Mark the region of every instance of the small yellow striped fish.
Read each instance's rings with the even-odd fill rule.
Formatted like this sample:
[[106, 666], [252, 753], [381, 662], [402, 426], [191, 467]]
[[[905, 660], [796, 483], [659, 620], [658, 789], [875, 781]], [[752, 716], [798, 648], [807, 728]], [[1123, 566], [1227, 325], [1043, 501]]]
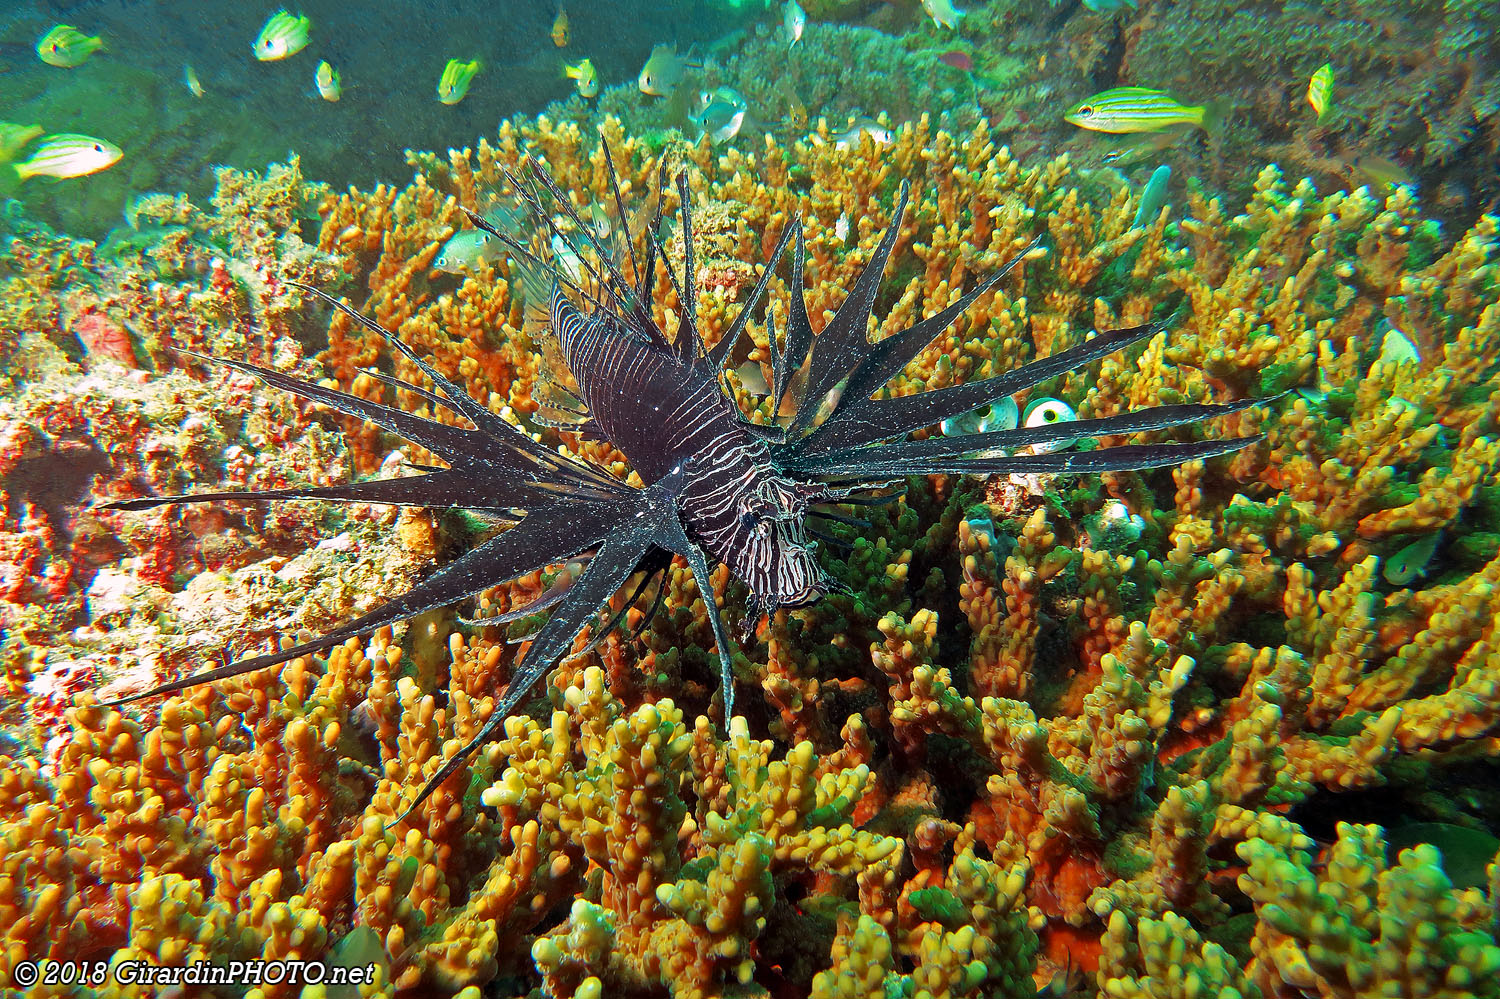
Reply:
[[482, 61], [476, 59], [465, 63], [455, 58], [448, 61], [437, 86], [437, 93], [442, 104], [455, 105], [465, 97], [473, 80], [483, 67]]
[[78, 134], [62, 133], [45, 136], [27, 159], [13, 165], [22, 180], [38, 175], [59, 178], [72, 178], [91, 174], [108, 168], [121, 158], [122, 152], [118, 147], [101, 139]]
[[1331, 106], [1331, 94], [1334, 76], [1331, 63], [1326, 63], [1312, 75], [1307, 92], [1307, 100], [1316, 113], [1318, 122], [1323, 120]]
[[288, 57], [300, 51], [308, 44], [311, 24], [310, 18], [304, 15], [292, 15], [283, 7], [270, 17], [253, 43], [252, 48], [256, 58], [262, 61], [273, 61]]
[[1076, 105], [1065, 114], [1065, 120], [1079, 127], [1090, 130], [1117, 134], [1156, 131], [1179, 124], [1190, 124], [1211, 132], [1215, 131], [1222, 117], [1222, 109], [1218, 102], [1200, 106], [1187, 106], [1165, 92], [1139, 87], [1121, 87], [1099, 93]]
[[71, 68], [81, 65], [95, 52], [104, 48], [103, 38], [87, 36], [71, 25], [57, 24], [37, 41], [36, 53], [43, 62], [56, 67]]
[[184, 84], [192, 95], [196, 98], [202, 98], [205, 94], [205, 90], [195, 70], [191, 65], [184, 64]]
[[325, 60], [320, 62], [316, 70], [315, 81], [319, 95], [325, 100], [331, 102], [339, 102], [341, 95], [341, 82], [339, 73]]

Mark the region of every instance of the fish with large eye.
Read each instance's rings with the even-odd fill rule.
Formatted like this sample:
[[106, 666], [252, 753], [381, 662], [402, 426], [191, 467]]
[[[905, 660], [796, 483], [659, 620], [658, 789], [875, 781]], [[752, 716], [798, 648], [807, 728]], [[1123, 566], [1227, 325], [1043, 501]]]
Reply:
[[261, 61], [276, 61], [295, 54], [305, 48], [309, 41], [311, 21], [305, 14], [293, 15], [284, 8], [279, 10], [268, 19], [252, 45], [255, 58]]
[[[1048, 397], [1032, 401], [1026, 408], [1022, 415], [1022, 425], [1027, 428], [1043, 427], [1065, 422], [1073, 422], [1077, 420], [1076, 411], [1063, 400]], [[1075, 443], [1076, 438], [1035, 444], [1031, 445], [1033, 453], [1042, 454], [1053, 452], [1067, 447]]]

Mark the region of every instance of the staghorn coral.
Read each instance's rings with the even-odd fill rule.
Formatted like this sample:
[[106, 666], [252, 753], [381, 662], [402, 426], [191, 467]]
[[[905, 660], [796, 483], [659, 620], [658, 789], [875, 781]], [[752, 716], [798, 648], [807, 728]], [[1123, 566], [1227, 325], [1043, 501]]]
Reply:
[[[898, 175], [922, 181], [893, 262], [886, 333], [948, 303], [1040, 217], [1054, 238], [1011, 295], [991, 295], [903, 373], [896, 394], [985, 376], [1082, 341], [1086, 332], [1181, 313], [1153, 342], [1038, 388], [1092, 417], [1142, 405], [1302, 391], [1226, 419], [1212, 434], [1266, 432], [1264, 443], [1232, 459], [1091, 480], [912, 481], [902, 502], [856, 511], [870, 526], [833, 525], [825, 565], [850, 591], [778, 616], [734, 656], [744, 713], [723, 736], [708, 718], [714, 682], [702, 593], [674, 568], [662, 612], [635, 643], [618, 635], [563, 664], [541, 704], [402, 823], [385, 828], [417, 786], [484, 723], [517, 658], [502, 629], [438, 614], [287, 666], [124, 714], [83, 702], [29, 741], [57, 740], [45, 760], [0, 759], [0, 904], [5, 924], [2, 977], [24, 956], [223, 960], [294, 954], [330, 961], [356, 927], [377, 939], [381, 994], [546, 988], [554, 995], [1019, 995], [1074, 968], [1093, 995], [1128, 995], [1493, 994], [1494, 890], [1445, 885], [1430, 847], [1387, 859], [1373, 831], [1347, 828], [1320, 857], [1330, 817], [1366, 820], [1374, 787], [1388, 826], [1413, 815], [1494, 825], [1473, 768], [1493, 766], [1500, 713], [1495, 347], [1500, 331], [1493, 219], [1444, 244], [1409, 196], [1319, 195], [1268, 170], [1243, 212], [1193, 199], [1192, 222], [1128, 233], [1134, 201], [1091, 197], [1067, 159], [1023, 166], [982, 129], [954, 136], [919, 120], [880, 153], [772, 141], [749, 152], [677, 144], [662, 149], [734, 223], [701, 235], [704, 275], [733, 274], [710, 254], [757, 259], [794, 212], [805, 213], [814, 321], [831, 310], [888, 217]], [[157, 521], [133, 514], [71, 536], [12, 515], [39, 579], [52, 558], [74, 564], [75, 619], [37, 613], [38, 590], [26, 591], [3, 647], [15, 711], [58, 712], [76, 661], [127, 686], [186, 669], [200, 651], [316, 631], [483, 528], [453, 515], [217, 504]], [[247, 302], [264, 294], [231, 261], [171, 278], [134, 305], [159, 338], [136, 375], [71, 363], [8, 398], [17, 454], [55, 457], [62, 427], [107, 454], [94, 495], [396, 474], [427, 456], [203, 368], [166, 374], [174, 347], [255, 350], [345, 389], [426, 408], [365, 371], [417, 373], [343, 322], [276, 299], [279, 341], [254, 340]], [[530, 142], [582, 202], [606, 193], [594, 143], [573, 126], [538, 121], [447, 156], [412, 155], [419, 177], [406, 187], [322, 195], [319, 248], [254, 239], [256, 218], [281, 219], [282, 194], [221, 207], [263, 252], [313, 264], [498, 412], [531, 413], [537, 365], [504, 264], [461, 279], [428, 269], [463, 205], [481, 206]], [[1381, 570], [1418, 533], [1444, 538], [1429, 575], [1392, 584]], [[563, 567], [485, 593], [475, 617], [524, 604], [572, 570]], [[723, 333], [741, 282], [706, 279], [699, 316], [710, 343]], [[657, 152], [610, 131], [630, 192], [650, 189]], [[616, 453], [539, 427], [544, 439], [629, 474]], [[1416, 363], [1380, 361], [1381, 337], [1393, 325], [1419, 346]], [[1426, 925], [1470, 985], [1420, 963]], [[69, 278], [39, 283], [33, 315], [59, 315]], [[174, 318], [219, 282], [226, 296], [198, 323]], [[1352, 903], [1332, 924], [1315, 901], [1320, 886]], [[1439, 814], [1427, 788], [1449, 780], [1461, 789]], [[145, 408], [144, 424], [124, 425], [116, 399]], [[1419, 915], [1411, 934], [1382, 930], [1399, 912]], [[748, 361], [767, 361], [765, 330], [756, 323]], [[771, 308], [784, 329], [784, 278], [776, 277]], [[833, 228], [847, 210], [851, 246], [838, 247]], [[746, 390], [742, 401], [763, 422], [770, 407]], [[679, 300], [662, 285], [663, 322]], [[65, 496], [64, 516], [93, 517]]]

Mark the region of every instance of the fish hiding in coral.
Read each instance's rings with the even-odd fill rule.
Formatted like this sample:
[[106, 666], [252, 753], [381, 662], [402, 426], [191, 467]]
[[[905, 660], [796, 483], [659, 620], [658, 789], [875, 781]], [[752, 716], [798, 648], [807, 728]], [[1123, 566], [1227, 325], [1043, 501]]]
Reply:
[[[644, 485], [634, 486], [607, 471], [543, 443], [473, 398], [392, 333], [321, 292], [298, 284], [390, 343], [431, 381], [431, 390], [382, 373], [376, 377], [450, 412], [468, 426], [440, 422], [241, 360], [220, 357], [216, 362], [405, 438], [445, 462], [416, 476], [332, 485], [129, 499], [108, 503], [110, 509], [143, 510], [167, 504], [232, 500], [320, 499], [473, 510], [507, 527], [373, 610], [316, 638], [172, 681], [124, 700], [166, 693], [280, 664], [459, 601], [543, 567], [587, 559], [574, 581], [504, 615], [509, 621], [551, 609], [483, 727], [465, 747], [448, 758], [407, 808], [414, 808], [488, 742], [535, 684], [574, 649], [574, 640], [636, 575], [627, 610], [656, 578], [655, 613], [673, 557], [683, 558], [702, 592], [717, 652], [725, 721], [735, 709], [731, 648], [712, 590], [710, 566], [721, 562], [748, 590], [742, 641], [775, 610], [810, 605], [836, 587], [817, 559], [818, 540], [840, 545], [817, 525], [850, 518], [833, 508], [887, 501], [896, 480], [925, 474], [1088, 473], [1151, 468], [1227, 454], [1260, 438], [1246, 437], [1037, 453], [1059, 441], [1178, 427], [1246, 409], [1256, 401], [1162, 406], [1084, 420], [1028, 421], [1032, 426], [914, 440], [911, 435], [1089, 364], [1162, 331], [1161, 323], [1105, 332], [1075, 346], [992, 377], [909, 396], [885, 398], [883, 389], [970, 307], [1037, 249], [1039, 238], [932, 316], [872, 344], [867, 335], [878, 289], [906, 216], [910, 189], [903, 183], [888, 227], [839, 308], [815, 335], [805, 296], [806, 247], [800, 217], [788, 224], [725, 335], [710, 347], [700, 335], [691, 194], [685, 174], [678, 174], [681, 269], [674, 268], [662, 248], [664, 167], [641, 247], [621, 225], [613, 242], [597, 233], [538, 161], [528, 159], [529, 176], [509, 178], [529, 208], [535, 231], [521, 239], [470, 212], [470, 221], [507, 247], [538, 331], [576, 385], [557, 421], [588, 438], [608, 441], [625, 456]], [[788, 324], [781, 339], [771, 333], [771, 401], [789, 415], [772, 427], [752, 424], [721, 385], [721, 375], [790, 245]], [[671, 338], [654, 318], [652, 293], [662, 268], [681, 302], [679, 331]], [[628, 218], [607, 146], [615, 218]], [[578, 270], [558, 264], [546, 247], [571, 249]], [[624, 620], [623, 609], [599, 633], [605, 635]]]

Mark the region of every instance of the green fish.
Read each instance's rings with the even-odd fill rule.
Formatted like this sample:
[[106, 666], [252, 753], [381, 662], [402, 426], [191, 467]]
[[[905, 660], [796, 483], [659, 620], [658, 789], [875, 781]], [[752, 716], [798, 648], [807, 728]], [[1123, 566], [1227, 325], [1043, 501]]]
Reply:
[[736, 136], [743, 124], [748, 108], [747, 100], [737, 91], [724, 85], [715, 90], [700, 92], [697, 112], [688, 116], [690, 121], [715, 144], [723, 142]]
[[1220, 101], [1197, 106], [1184, 105], [1166, 92], [1137, 87], [1122, 87], [1099, 93], [1074, 106], [1064, 116], [1066, 121], [1084, 129], [1118, 134], [1156, 131], [1176, 125], [1190, 124], [1211, 133], [1216, 131], [1222, 120], [1223, 107]]
[[1307, 93], [1307, 99], [1314, 110], [1318, 121], [1323, 121], [1331, 105], [1334, 75], [1331, 63], [1326, 63], [1311, 76]]
[[1387, 581], [1395, 585], [1404, 586], [1427, 574], [1427, 567], [1434, 555], [1441, 539], [1441, 531], [1437, 531], [1402, 548], [1387, 560], [1382, 574]]
[[674, 45], [659, 44], [654, 46], [638, 77], [638, 86], [641, 92], [647, 95], [660, 97], [669, 96], [681, 82], [688, 68], [702, 68], [702, 63], [693, 60], [688, 56], [678, 56]]
[[[1077, 420], [1077, 413], [1068, 403], [1056, 398], [1047, 397], [1030, 402], [1022, 414], [1021, 419], [1022, 426], [1029, 428], [1038, 428]], [[1075, 443], [1076, 439], [1066, 439], [1030, 445], [1034, 453], [1041, 454], [1050, 453], [1067, 447]]]
[[503, 255], [504, 249], [502, 243], [488, 233], [478, 229], [466, 229], [455, 234], [446, 241], [433, 263], [434, 269], [445, 273], [460, 274], [465, 272], [478, 273], [480, 261], [486, 261], [492, 265]]
[[47, 136], [41, 140], [27, 159], [15, 164], [14, 168], [22, 180], [35, 176], [48, 176], [58, 178], [72, 178], [91, 174], [108, 168], [121, 158], [122, 152], [118, 147], [104, 140], [77, 134], [62, 133]]
[[1403, 850], [1422, 844], [1432, 845], [1441, 852], [1443, 871], [1457, 889], [1484, 887], [1488, 880], [1487, 867], [1500, 849], [1500, 839], [1485, 830], [1439, 822], [1419, 822], [1387, 829], [1385, 833], [1387, 848], [1393, 859]]
[[1170, 182], [1171, 166], [1163, 164], [1154, 171], [1143, 188], [1139, 200], [1137, 212], [1131, 225], [1132, 229], [1141, 228], [1155, 223], [1162, 209], [1167, 203], [1168, 186]]
[[100, 36], [88, 37], [71, 25], [58, 24], [41, 37], [36, 46], [37, 54], [44, 63], [57, 67], [72, 68], [81, 65], [95, 52], [105, 48]]
[[444, 69], [437, 87], [437, 93], [442, 104], [455, 105], [465, 97], [474, 78], [483, 68], [482, 62], [477, 59], [467, 62], [462, 62], [457, 59], [449, 59]]
[[576, 81], [577, 92], [584, 98], [593, 98], [598, 94], [600, 85], [597, 72], [590, 59], [586, 58], [574, 66], [564, 65], [564, 75], [568, 78]]
[[325, 60], [319, 63], [315, 75], [315, 85], [320, 96], [325, 100], [331, 102], [338, 102], [341, 97], [341, 79], [339, 73]]
[[259, 61], [272, 61], [282, 59], [297, 53], [308, 44], [311, 24], [310, 18], [301, 14], [294, 16], [283, 7], [268, 19], [252, 45], [255, 56]]

